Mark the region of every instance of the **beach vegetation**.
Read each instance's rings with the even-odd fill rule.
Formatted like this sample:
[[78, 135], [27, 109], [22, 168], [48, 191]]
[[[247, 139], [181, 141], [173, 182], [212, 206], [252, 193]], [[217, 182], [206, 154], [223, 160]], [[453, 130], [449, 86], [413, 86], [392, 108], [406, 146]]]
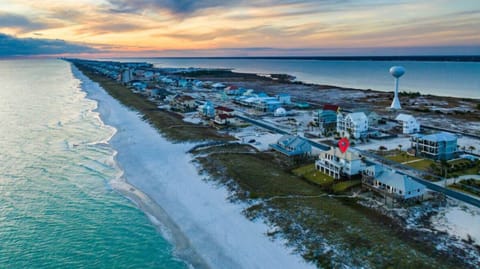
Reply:
[[130, 108], [138, 111], [143, 115], [143, 119], [151, 124], [168, 139], [173, 142], [186, 142], [201, 141], [222, 140], [224, 141], [233, 140], [232, 137], [218, 133], [215, 129], [209, 126], [204, 126], [190, 123], [183, 121], [183, 117], [179, 114], [172, 112], [159, 109], [155, 103], [150, 101], [146, 98], [134, 93], [122, 84], [93, 72], [84, 66], [77, 64], [76, 66], [86, 75], [101, 85], [110, 95], [118, 100], [123, 104]]

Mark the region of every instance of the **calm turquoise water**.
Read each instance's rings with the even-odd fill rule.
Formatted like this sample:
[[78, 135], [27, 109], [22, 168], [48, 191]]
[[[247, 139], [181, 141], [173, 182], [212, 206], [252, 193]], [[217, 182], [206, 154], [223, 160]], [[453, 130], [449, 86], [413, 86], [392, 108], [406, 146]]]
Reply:
[[186, 264], [172, 256], [172, 247], [157, 231], [145, 215], [130, 202], [110, 188], [108, 182], [117, 177], [121, 171], [115, 167], [113, 160], [114, 151], [106, 142], [115, 130], [104, 125], [93, 110], [96, 106], [95, 102], [85, 98], [85, 94], [80, 89], [80, 82], [72, 76], [69, 63], [58, 60], [15, 60], [0, 62], [0, 149], [0, 268], [186, 268]]
[[298, 80], [306, 82], [364, 89], [371, 89], [381, 91], [393, 91], [393, 80], [388, 71], [392, 65], [401, 65], [406, 68], [406, 73], [400, 80], [400, 91], [418, 91], [425, 94], [433, 94], [437, 95], [476, 98], [480, 98], [480, 62], [432, 62], [410, 61], [337, 61], [315, 60], [275, 59], [217, 59], [167, 58], [140, 58], [138, 59], [116, 59], [123, 61], [146, 61], [154, 64], [158, 67], [193, 67], [216, 68], [232, 68], [237, 72], [258, 73], [284, 73], [296, 76]]

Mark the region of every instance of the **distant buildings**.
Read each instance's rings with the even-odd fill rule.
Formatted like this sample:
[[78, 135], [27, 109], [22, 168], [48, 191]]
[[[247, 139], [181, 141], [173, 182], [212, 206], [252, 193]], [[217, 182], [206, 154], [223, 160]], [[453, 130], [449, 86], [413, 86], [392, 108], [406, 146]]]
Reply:
[[308, 141], [298, 136], [284, 135], [278, 140], [276, 144], [270, 144], [269, 146], [273, 149], [282, 153], [288, 156], [292, 156], [310, 154], [312, 147]]
[[411, 137], [411, 146], [415, 151], [416, 155], [418, 155], [437, 160], [448, 160], [454, 158], [457, 151], [457, 137], [452, 134], [444, 132], [428, 135], [415, 135]]
[[245, 95], [235, 98], [234, 102], [241, 105], [249, 107], [262, 112], [273, 113], [276, 109], [281, 107], [284, 104], [288, 103], [289, 99], [289, 95], [285, 94], [279, 95], [276, 97], [271, 97], [264, 93], [251, 93], [247, 95], [248, 92], [246, 92]]
[[329, 150], [320, 153], [319, 158], [315, 163], [316, 169], [323, 173], [327, 174], [335, 179], [339, 179], [343, 177], [349, 178], [360, 173], [364, 167], [363, 161], [359, 155], [352, 151], [347, 151], [344, 153], [341, 152], [339, 148], [334, 147]]
[[362, 185], [384, 196], [387, 196], [396, 200], [421, 199], [426, 191], [426, 187], [407, 176], [402, 174], [400, 174], [393, 170], [379, 165], [372, 165], [363, 170], [362, 175]]
[[184, 112], [194, 111], [196, 107], [195, 99], [192, 97], [188, 95], [177, 95], [170, 101], [170, 105], [171, 109], [179, 111]]
[[369, 127], [368, 118], [364, 112], [355, 112], [353, 113], [349, 113], [345, 115], [342, 113], [337, 113], [337, 131], [339, 135], [345, 137], [358, 139], [366, 136]]
[[420, 125], [414, 117], [410, 115], [406, 114], [400, 114], [396, 117], [395, 121], [396, 120], [402, 124], [402, 129], [404, 134], [409, 134], [418, 133], [420, 130]]

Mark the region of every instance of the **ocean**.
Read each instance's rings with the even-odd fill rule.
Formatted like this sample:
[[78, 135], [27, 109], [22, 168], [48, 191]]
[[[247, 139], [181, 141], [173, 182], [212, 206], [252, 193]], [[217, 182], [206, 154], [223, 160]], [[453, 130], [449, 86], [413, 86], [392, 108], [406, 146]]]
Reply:
[[59, 60], [0, 60], [0, 121], [0, 268], [167, 268], [172, 269], [189, 267], [185, 263], [174, 256], [172, 246], [162, 235], [143, 212], [130, 201], [112, 189], [108, 183], [119, 178], [123, 172], [117, 167], [114, 158], [116, 151], [107, 143], [116, 130], [112, 127], [104, 125], [95, 109], [98, 103], [87, 98], [79, 80], [74, 77], [69, 63]]
[[273, 73], [278, 73], [294, 75], [298, 80], [303, 82], [382, 91], [393, 91], [394, 87], [393, 77], [388, 72], [390, 67], [396, 65], [403, 65], [407, 71], [400, 81], [400, 91], [410, 91], [436, 95], [473, 98], [480, 98], [480, 62], [462, 62], [406, 61], [322, 60], [284, 59], [214, 58], [120, 58], [110, 60], [129, 61], [145, 61], [153, 64], [157, 67], [191, 67], [214, 68], [227, 68], [239, 72], [268, 74]]

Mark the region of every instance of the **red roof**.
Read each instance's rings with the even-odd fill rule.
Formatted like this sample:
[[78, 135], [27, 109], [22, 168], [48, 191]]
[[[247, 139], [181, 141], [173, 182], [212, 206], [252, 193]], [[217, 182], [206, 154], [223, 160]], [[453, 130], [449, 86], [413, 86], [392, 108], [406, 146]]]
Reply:
[[187, 101], [194, 100], [194, 98], [188, 95], [184, 95], [180, 96], [176, 96], [175, 99], [181, 101]]
[[323, 106], [323, 110], [331, 110], [336, 112], [337, 110], [338, 112], [339, 107], [338, 105], [326, 104]]
[[228, 112], [233, 112], [234, 110], [230, 108], [222, 106], [218, 106], [214, 109], [221, 111]]
[[223, 120], [225, 119], [232, 118], [233, 118], [233, 116], [225, 114], [219, 114], [218, 117]]

